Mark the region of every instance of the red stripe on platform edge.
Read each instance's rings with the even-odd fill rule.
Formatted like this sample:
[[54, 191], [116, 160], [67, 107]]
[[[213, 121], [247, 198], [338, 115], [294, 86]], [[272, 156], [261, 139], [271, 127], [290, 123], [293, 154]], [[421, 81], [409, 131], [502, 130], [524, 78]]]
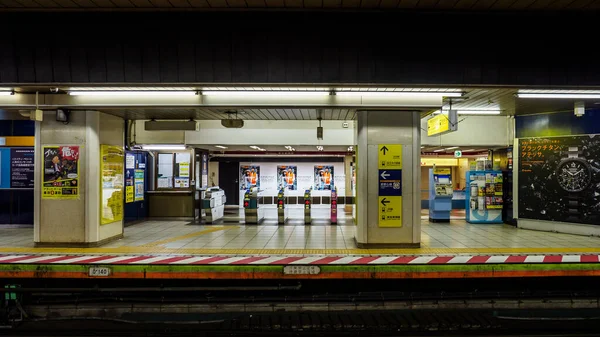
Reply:
[[230, 263], [233, 265], [237, 265], [250, 264], [250, 263], [266, 259], [269, 256], [257, 256], [255, 257], [249, 257]]
[[407, 264], [417, 258], [416, 256], [401, 256], [387, 263], [390, 264]]
[[40, 255], [25, 255], [27, 256], [22, 256], [5, 260], [1, 261], [0, 262], [1, 263], [11, 263], [34, 258], [41, 257]]
[[440, 256], [436, 257], [427, 263], [428, 264], [445, 264], [447, 263], [455, 257], [453, 256]]
[[338, 260], [342, 258], [343, 257], [325, 257], [320, 259], [309, 263], [310, 264], [328, 264]]
[[483, 264], [487, 262], [491, 257], [492, 256], [474, 256], [465, 263], [470, 264]]
[[97, 262], [104, 260], [111, 259], [116, 257], [118, 256], [90, 256], [90, 258], [88, 259], [82, 260], [75, 262], [71, 263], [74, 264], [83, 264]]
[[599, 262], [599, 256], [597, 255], [581, 255], [580, 260], [581, 263], [595, 263]]
[[193, 256], [181, 256], [177, 257], [173, 257], [162, 260], [149, 263], [150, 264], [168, 264], [191, 258]]
[[149, 259], [154, 257], [152, 256], [136, 256], [138, 257], [133, 257], [131, 258], [113, 262], [109, 263], [111, 264], [127, 264], [144, 260]]
[[68, 255], [66, 256], [56, 257], [51, 259], [38, 261], [32, 263], [51, 263], [58, 262], [75, 258], [81, 257], [83, 256], [76, 256]]
[[544, 263], [562, 263], [563, 256], [561, 255], [551, 255], [549, 256], [545, 256], [543, 262]]
[[380, 257], [362, 257], [356, 260], [352, 261], [349, 263], [347, 264], [353, 264], [351, 265], [358, 264], [367, 264], [379, 258]]
[[231, 257], [222, 257], [224, 256], [218, 257], [212, 257], [190, 263], [193, 264], [210, 264], [208, 263], [216, 262], [230, 258]]
[[300, 256], [302, 257], [288, 257], [269, 263], [272, 265], [286, 265], [304, 258], [304, 257]]
[[505, 263], [524, 263], [527, 257], [528, 256], [510, 256], [506, 259]]

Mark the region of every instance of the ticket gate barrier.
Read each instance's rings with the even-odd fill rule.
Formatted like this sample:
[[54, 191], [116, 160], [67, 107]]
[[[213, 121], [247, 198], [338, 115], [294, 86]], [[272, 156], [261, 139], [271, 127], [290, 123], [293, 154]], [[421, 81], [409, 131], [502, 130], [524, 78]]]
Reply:
[[331, 209], [330, 214], [331, 224], [337, 224], [337, 188], [334, 188], [331, 193], [331, 199], [330, 203]]
[[312, 198], [311, 193], [311, 189], [305, 191], [304, 196], [304, 220], [305, 224], [311, 224], [312, 222], [311, 210]]
[[205, 214], [205, 223], [213, 223], [223, 218], [226, 199], [225, 192], [218, 187], [214, 187], [205, 191], [201, 202], [202, 204], [202, 210]]
[[264, 220], [262, 208], [259, 207], [258, 196], [258, 192], [259, 192], [257, 187], [253, 187], [245, 192], [244, 199], [245, 223], [248, 224], [258, 224]]
[[288, 217], [287, 214], [288, 210], [285, 204], [285, 189], [280, 189], [277, 196], [277, 206], [278, 224], [282, 225], [286, 222]]

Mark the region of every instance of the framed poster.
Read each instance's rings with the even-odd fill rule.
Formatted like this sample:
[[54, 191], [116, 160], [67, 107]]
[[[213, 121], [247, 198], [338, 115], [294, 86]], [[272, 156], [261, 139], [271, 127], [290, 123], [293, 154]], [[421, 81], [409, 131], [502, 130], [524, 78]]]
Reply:
[[132, 153], [125, 153], [125, 190], [126, 194], [125, 203], [131, 203], [135, 201], [134, 194], [134, 185], [136, 161], [136, 156]]
[[136, 169], [135, 172], [135, 195], [134, 197], [135, 201], [143, 201], [144, 199], [144, 182], [145, 178], [144, 177], [145, 173], [144, 170], [140, 169]]
[[519, 160], [518, 165], [518, 178], [519, 218], [523, 218], [596, 225], [600, 225], [600, 135], [588, 135], [584, 136], [574, 136], [520, 139], [518, 151]]
[[278, 178], [277, 184], [278, 188], [284, 188], [290, 190], [297, 190], [297, 166], [293, 166], [279, 165], [277, 168], [277, 180]]
[[75, 199], [79, 198], [79, 146], [43, 146], [43, 157], [42, 199]]
[[101, 225], [112, 223], [123, 219], [123, 204], [124, 182], [124, 152], [122, 146], [101, 145], [101, 203], [100, 207], [101, 221]]
[[332, 190], [334, 186], [334, 165], [316, 165], [314, 168], [314, 190]]
[[256, 165], [240, 165], [240, 190], [246, 190], [254, 186], [260, 188], [260, 166]]

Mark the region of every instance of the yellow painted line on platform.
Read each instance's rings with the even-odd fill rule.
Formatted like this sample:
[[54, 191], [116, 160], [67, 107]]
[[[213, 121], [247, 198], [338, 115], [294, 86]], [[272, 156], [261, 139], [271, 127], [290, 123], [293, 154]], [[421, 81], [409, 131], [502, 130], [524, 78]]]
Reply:
[[139, 246], [140, 247], [155, 247], [169, 243], [196, 237], [206, 234], [220, 231], [229, 230], [233, 228], [239, 228], [239, 226], [230, 226], [226, 227], [217, 227], [204, 230], [174, 237], [149, 243]]
[[[469, 255], [497, 255], [506, 254], [510, 255], [517, 254], [585, 254], [600, 253], [600, 247], [583, 247], [527, 248], [431, 248], [409, 249], [221, 249], [217, 248], [211, 249], [197, 248], [163, 248], [156, 246], [141, 246], [137, 247], [93, 248], [36, 248], [20, 247], [16, 248], [4, 247], [0, 248], [0, 253], [33, 254], [133, 254], [196, 255], [378, 255]], [[185, 236], [202, 235], [197, 232]], [[181, 236], [176, 239], [181, 240]]]

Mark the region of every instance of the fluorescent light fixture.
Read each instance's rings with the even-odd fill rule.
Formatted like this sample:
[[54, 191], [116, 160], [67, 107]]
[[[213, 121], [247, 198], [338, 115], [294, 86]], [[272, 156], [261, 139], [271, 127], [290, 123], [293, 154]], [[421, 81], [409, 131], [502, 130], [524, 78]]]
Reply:
[[324, 147], [322, 146], [316, 146], [317, 150], [319, 151], [323, 151], [324, 149]]
[[215, 145], [216, 148], [225, 149], [229, 148], [228, 147], [219, 145]]
[[15, 94], [13, 93], [15, 92], [11, 91], [0, 90], [0, 96], [11, 96]]
[[260, 151], [266, 151], [266, 149], [264, 149], [258, 146], [249, 146], [250, 148]]
[[438, 149], [436, 150], [432, 151], [434, 152], [442, 152], [447, 150], [445, 149]]
[[142, 90], [130, 91], [126, 90], [108, 91], [93, 90], [91, 91], [69, 91], [69, 95], [78, 96], [103, 96], [136, 97], [171, 97], [188, 96], [192, 96], [196, 95], [196, 91], [178, 91], [158, 90], [160, 91], [152, 90]]
[[166, 144], [162, 145], [142, 145], [143, 150], [185, 150], [187, 146], [183, 145], [175, 145]]
[[453, 147], [446, 148], [446, 150], [451, 150], [460, 148], [457, 146]]
[[522, 98], [535, 98], [558, 99], [600, 99], [600, 91], [586, 90], [549, 90], [545, 92], [542, 90], [533, 90], [523, 89], [518, 91], [517, 97]]
[[268, 91], [245, 91], [223, 90], [217, 91], [202, 91], [202, 95], [207, 96], [215, 96], [240, 97], [292, 97], [303, 97], [326, 96], [330, 95], [330, 91], [284, 91], [280, 90]]
[[460, 115], [497, 115], [501, 114], [501, 110], [457, 110], [457, 114]]
[[376, 97], [439, 97], [460, 97], [464, 94], [461, 92], [443, 92], [421, 91], [337, 91], [335, 94], [338, 96], [353, 96]]
[[349, 153], [350, 152], [354, 151], [354, 147], [353, 146], [349, 146], [348, 149]]

